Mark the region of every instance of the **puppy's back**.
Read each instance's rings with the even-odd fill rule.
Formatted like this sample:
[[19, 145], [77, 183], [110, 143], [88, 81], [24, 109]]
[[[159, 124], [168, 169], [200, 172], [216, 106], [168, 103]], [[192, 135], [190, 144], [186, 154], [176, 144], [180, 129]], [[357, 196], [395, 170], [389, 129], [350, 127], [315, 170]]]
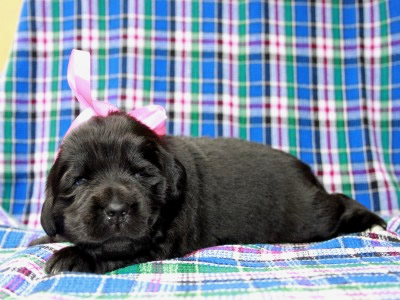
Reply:
[[285, 241], [285, 232], [289, 235], [287, 239], [296, 236], [301, 240], [301, 222], [306, 226], [314, 221], [313, 215], [315, 191], [323, 189], [312, 173], [309, 167], [290, 155], [263, 145], [235, 139], [181, 138], [171, 138], [172, 149], [188, 171], [188, 178], [189, 194], [194, 196], [199, 209], [198, 213], [205, 229], [218, 239], [220, 243], [245, 243]]

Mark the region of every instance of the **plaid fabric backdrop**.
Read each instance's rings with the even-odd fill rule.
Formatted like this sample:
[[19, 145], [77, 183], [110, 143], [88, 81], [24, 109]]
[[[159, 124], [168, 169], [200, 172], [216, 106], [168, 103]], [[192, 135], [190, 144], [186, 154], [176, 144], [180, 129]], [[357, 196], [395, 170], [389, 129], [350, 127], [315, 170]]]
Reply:
[[111, 102], [122, 109], [129, 109], [151, 103], [163, 105], [169, 113], [168, 132], [175, 135], [206, 136], [232, 136], [272, 145], [298, 157], [310, 165], [329, 191], [346, 193], [375, 211], [394, 212], [400, 207], [400, 2], [396, 0], [346, 1], [257, 1], [195, 1], [182, 0], [160, 1], [119, 1], [91, 0], [87, 1], [25, 0], [17, 33], [6, 72], [0, 80], [0, 194], [2, 207], [24, 223], [35, 228], [39, 227], [40, 208], [44, 198], [45, 179], [62, 137], [79, 110], [67, 83], [66, 72], [69, 55], [73, 48], [88, 50], [92, 53], [93, 97]]

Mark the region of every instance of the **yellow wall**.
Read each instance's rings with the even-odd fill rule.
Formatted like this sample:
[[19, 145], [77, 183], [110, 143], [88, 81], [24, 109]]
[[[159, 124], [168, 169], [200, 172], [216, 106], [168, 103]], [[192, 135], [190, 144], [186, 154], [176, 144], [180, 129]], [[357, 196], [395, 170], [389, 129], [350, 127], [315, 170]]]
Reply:
[[7, 62], [11, 49], [17, 26], [17, 22], [19, 17], [20, 12], [22, 3], [22, 0], [0, 0], [0, 73], [4, 70], [6, 62]]

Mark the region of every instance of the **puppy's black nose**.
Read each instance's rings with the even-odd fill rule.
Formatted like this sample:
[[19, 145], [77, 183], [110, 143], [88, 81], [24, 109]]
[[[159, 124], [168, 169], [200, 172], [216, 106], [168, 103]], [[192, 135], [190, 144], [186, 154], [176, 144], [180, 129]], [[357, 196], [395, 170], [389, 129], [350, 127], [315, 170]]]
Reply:
[[122, 203], [115, 202], [111, 202], [105, 209], [105, 213], [109, 219], [113, 218], [120, 218], [126, 216], [126, 215], [128, 211], [128, 206]]

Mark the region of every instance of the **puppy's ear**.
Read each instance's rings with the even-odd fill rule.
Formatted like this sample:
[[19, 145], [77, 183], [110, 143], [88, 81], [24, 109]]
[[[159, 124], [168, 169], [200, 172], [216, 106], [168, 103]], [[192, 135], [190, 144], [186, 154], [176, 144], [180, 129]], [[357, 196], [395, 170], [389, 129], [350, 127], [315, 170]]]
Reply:
[[161, 163], [165, 174], [168, 180], [170, 192], [170, 195], [174, 197], [178, 197], [186, 185], [186, 171], [184, 167], [178, 159], [177, 159], [170, 153], [161, 147], [159, 148], [163, 149], [160, 151], [162, 156]]
[[41, 215], [41, 224], [48, 236], [53, 237], [56, 235], [56, 227], [54, 217], [52, 216], [52, 212], [54, 200], [54, 196], [52, 191], [50, 188], [46, 188], [46, 198], [42, 208]]
[[140, 147], [140, 151], [143, 156], [143, 158], [150, 162], [158, 167], [160, 167], [160, 160], [159, 155], [160, 151], [159, 146], [156, 141], [149, 139], [146, 140], [146, 141], [142, 143]]
[[186, 172], [184, 166], [174, 156], [167, 148], [165, 144], [157, 138], [158, 139], [147, 139], [146, 142], [142, 143], [140, 150], [144, 158], [154, 164], [158, 167], [163, 170], [164, 174], [168, 180], [169, 186], [169, 194], [173, 197], [178, 197], [181, 192], [182, 188], [186, 185]]
[[53, 214], [53, 208], [56, 195], [54, 193], [54, 187], [56, 183], [60, 180], [58, 175], [59, 171], [59, 159], [57, 159], [51, 169], [47, 179], [46, 188], [46, 198], [43, 205], [41, 213], [41, 224], [48, 236], [52, 237], [56, 235], [56, 229], [55, 220]]
[[186, 185], [186, 178], [187, 176], [186, 171], [184, 167], [179, 160], [178, 160], [174, 158], [173, 161], [173, 167], [170, 173], [172, 177], [173, 178], [174, 178], [173, 182], [173, 186], [171, 186], [171, 193], [177, 197], [179, 196]]

